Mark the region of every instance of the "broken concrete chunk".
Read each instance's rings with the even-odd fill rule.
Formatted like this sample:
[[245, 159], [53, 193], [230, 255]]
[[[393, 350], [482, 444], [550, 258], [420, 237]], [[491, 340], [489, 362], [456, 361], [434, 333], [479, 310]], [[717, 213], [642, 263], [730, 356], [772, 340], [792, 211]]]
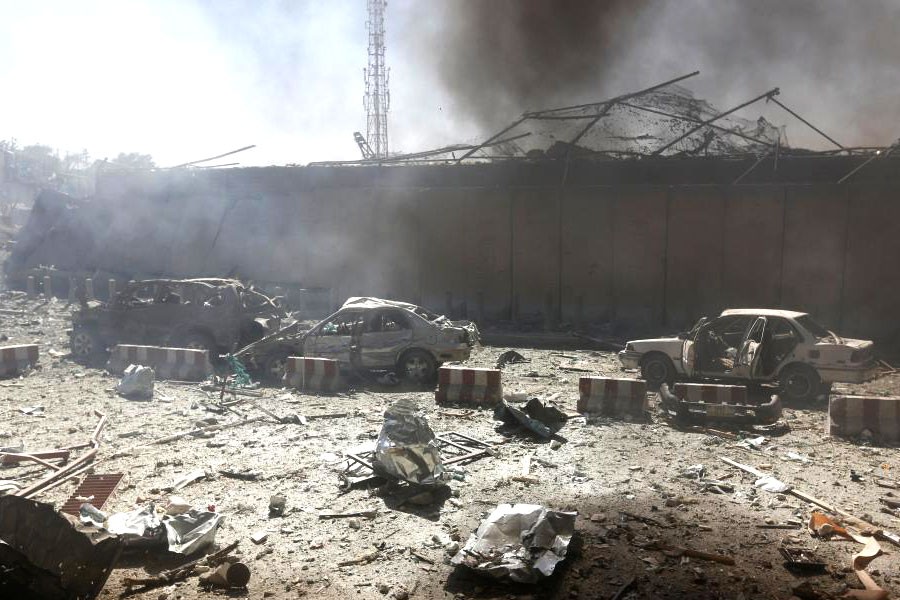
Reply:
[[152, 368], [134, 364], [130, 364], [124, 371], [121, 379], [116, 387], [116, 392], [121, 396], [129, 399], [140, 400], [148, 400], [153, 398], [154, 382], [154, 372]]

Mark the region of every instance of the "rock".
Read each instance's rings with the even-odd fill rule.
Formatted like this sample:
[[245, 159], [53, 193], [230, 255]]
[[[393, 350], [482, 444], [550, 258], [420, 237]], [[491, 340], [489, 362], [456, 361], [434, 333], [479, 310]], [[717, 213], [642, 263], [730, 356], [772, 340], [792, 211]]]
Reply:
[[391, 589], [390, 585], [389, 585], [385, 583], [378, 583], [377, 588], [378, 592], [382, 594], [387, 594], [390, 590]]
[[351, 518], [348, 522], [348, 526], [352, 529], [356, 530], [360, 529], [361, 524], [360, 523], [359, 519], [355, 518]]
[[460, 548], [460, 543], [456, 541], [452, 541], [444, 547], [447, 554], [451, 556], [456, 555]]
[[268, 536], [267, 532], [262, 531], [258, 531], [251, 534], [251, 538], [250, 538], [253, 543], [258, 545], [263, 543], [267, 540]]
[[562, 447], [562, 443], [558, 440], [553, 440], [550, 446], [552, 450], [557, 450], [561, 448]]

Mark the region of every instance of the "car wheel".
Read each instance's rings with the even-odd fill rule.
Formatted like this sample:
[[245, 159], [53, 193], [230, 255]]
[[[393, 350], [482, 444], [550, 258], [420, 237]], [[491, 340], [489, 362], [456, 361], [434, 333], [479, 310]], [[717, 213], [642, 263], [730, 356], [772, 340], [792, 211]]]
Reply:
[[421, 350], [412, 350], [405, 353], [401, 358], [399, 362], [399, 370], [403, 377], [411, 381], [418, 383], [427, 383], [432, 380], [436, 372], [436, 363], [434, 359], [428, 352]]
[[803, 365], [792, 365], [785, 368], [779, 375], [779, 387], [780, 393], [784, 399], [795, 401], [808, 401], [813, 399], [818, 395], [821, 385], [821, 380], [817, 372], [810, 367]]
[[657, 390], [661, 384], [665, 383], [671, 386], [674, 381], [675, 375], [675, 370], [671, 360], [668, 356], [660, 353], [650, 353], [643, 358], [641, 362], [641, 374], [647, 383], [651, 391]]
[[98, 334], [93, 329], [78, 329], [73, 332], [70, 341], [70, 347], [72, 355], [77, 359], [87, 359], [97, 355], [105, 349], [105, 348]]
[[288, 354], [282, 352], [278, 352], [270, 355], [265, 358], [262, 365], [262, 374], [265, 380], [274, 383], [278, 383], [282, 381], [285, 373], [288, 356]]

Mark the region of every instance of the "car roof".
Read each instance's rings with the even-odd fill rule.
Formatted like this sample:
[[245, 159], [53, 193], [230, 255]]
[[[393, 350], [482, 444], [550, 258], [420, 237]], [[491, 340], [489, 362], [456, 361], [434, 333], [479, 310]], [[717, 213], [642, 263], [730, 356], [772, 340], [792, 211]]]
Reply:
[[778, 309], [750, 308], [741, 308], [739, 309], [728, 309], [723, 311], [720, 316], [740, 315], [763, 316], [773, 316], [796, 319], [807, 314], [807, 313], [795, 311]]
[[412, 311], [418, 308], [417, 306], [412, 304], [398, 301], [388, 300], [371, 297], [352, 297], [347, 299], [341, 308], [361, 308], [366, 309], [390, 307], [401, 308]]

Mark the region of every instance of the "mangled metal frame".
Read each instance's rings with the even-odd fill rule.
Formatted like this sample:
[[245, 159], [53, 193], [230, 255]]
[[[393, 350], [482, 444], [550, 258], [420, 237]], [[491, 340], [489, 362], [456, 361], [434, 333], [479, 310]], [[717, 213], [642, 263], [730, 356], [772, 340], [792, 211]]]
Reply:
[[[494, 447], [488, 443], [455, 431], [450, 431], [436, 436], [442, 459], [443, 466], [466, 463], [494, 454]], [[375, 453], [374, 446], [371, 450], [355, 453], [344, 453], [348, 463], [345, 471], [341, 474], [342, 486], [347, 490], [355, 483], [373, 478], [378, 477], [373, 462]]]
[[717, 422], [737, 424], [744, 424], [767, 425], [775, 423], [782, 417], [782, 407], [780, 398], [776, 393], [770, 396], [769, 401], [756, 404], [749, 403], [745, 404], [719, 402], [692, 402], [677, 397], [669, 389], [668, 384], [661, 384], [658, 394], [659, 405], [667, 416], [686, 423], [708, 423]]

